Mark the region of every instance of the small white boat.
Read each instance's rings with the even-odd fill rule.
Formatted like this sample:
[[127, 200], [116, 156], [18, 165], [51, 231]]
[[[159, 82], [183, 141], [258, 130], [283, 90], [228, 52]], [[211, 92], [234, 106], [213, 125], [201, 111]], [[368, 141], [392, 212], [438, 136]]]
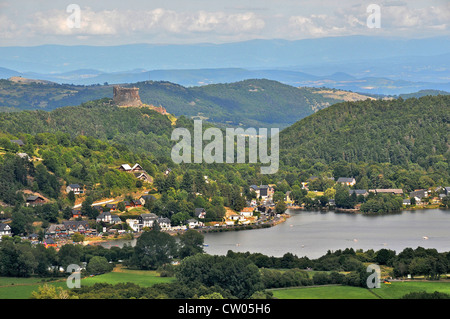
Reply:
[[429, 238], [430, 237], [424, 236], [423, 235], [423, 239], [428, 240]]

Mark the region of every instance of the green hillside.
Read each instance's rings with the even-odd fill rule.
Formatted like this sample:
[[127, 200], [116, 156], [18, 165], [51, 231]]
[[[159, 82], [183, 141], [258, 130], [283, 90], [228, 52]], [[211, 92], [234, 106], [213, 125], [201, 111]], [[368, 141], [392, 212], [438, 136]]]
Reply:
[[436, 97], [424, 97], [417, 99], [382, 101], [365, 101], [336, 104], [296, 123], [282, 132], [280, 141], [285, 161], [295, 162], [295, 157], [311, 158], [328, 162], [339, 161], [356, 162], [360, 161], [397, 164], [416, 163], [423, 165], [435, 161], [445, 161], [449, 159], [450, 121], [450, 96], [438, 96]]
[[409, 190], [432, 187], [450, 183], [449, 163], [450, 159], [450, 96], [427, 96], [417, 99], [381, 101], [364, 101], [339, 103], [299, 121], [280, 133], [280, 156], [284, 171], [299, 174], [304, 180], [313, 175], [339, 177], [355, 176], [357, 183], [356, 188], [403, 188]]
[[124, 145], [131, 151], [150, 151], [156, 156], [163, 154], [167, 155], [170, 144], [170, 136], [172, 129], [172, 124], [169, 118], [148, 108], [122, 108], [111, 105], [111, 99], [105, 99], [88, 102], [76, 107], [69, 107], [59, 108], [49, 112], [40, 110], [6, 113], [0, 113], [0, 132], [5, 132], [15, 135], [19, 135], [23, 133], [29, 134], [62, 132], [74, 137], [80, 135], [88, 136]]

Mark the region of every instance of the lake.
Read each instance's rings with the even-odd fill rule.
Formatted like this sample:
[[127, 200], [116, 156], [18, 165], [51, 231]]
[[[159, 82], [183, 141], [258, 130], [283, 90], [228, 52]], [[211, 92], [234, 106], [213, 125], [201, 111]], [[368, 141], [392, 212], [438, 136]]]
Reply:
[[[299, 257], [306, 256], [313, 259], [322, 256], [329, 250], [334, 250], [349, 248], [366, 250], [371, 249], [378, 250], [384, 248], [394, 250], [398, 253], [407, 247], [416, 248], [420, 246], [426, 248], [436, 248], [439, 252], [450, 251], [450, 210], [430, 209], [428, 210], [404, 211], [398, 214], [380, 215], [372, 216], [368, 215], [344, 213], [292, 210], [287, 211], [291, 216], [285, 222], [273, 227], [260, 229], [209, 233], [205, 234], [205, 252], [210, 254], [225, 255], [229, 249], [238, 252], [259, 252], [269, 256], [280, 257], [289, 251]], [[119, 240], [102, 243], [104, 247], [121, 246], [126, 242], [134, 245], [136, 241], [124, 241]]]
[[398, 214], [370, 216], [359, 214], [290, 210], [286, 211], [292, 216], [285, 222], [273, 227], [262, 229], [205, 234], [205, 251], [210, 254], [225, 255], [229, 249], [238, 252], [259, 252], [269, 256], [279, 257], [288, 252], [292, 253], [300, 257], [305, 256], [313, 259], [322, 256], [329, 250], [335, 250], [349, 248], [366, 250], [371, 249], [378, 250], [384, 248], [394, 250], [398, 253], [406, 247], [416, 248], [420, 246], [426, 248], [435, 248], [439, 251], [450, 251], [450, 210], [429, 209], [431, 210], [404, 211]]

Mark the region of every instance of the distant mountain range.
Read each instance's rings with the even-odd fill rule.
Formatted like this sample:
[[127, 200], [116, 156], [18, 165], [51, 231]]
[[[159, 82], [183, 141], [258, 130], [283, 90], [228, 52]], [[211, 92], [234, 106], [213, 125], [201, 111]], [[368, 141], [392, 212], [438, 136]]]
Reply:
[[232, 68], [228, 69], [203, 69], [181, 70], [156, 70], [152, 71], [134, 70], [126, 72], [104, 73], [97, 70], [79, 70], [57, 74], [21, 73], [0, 67], [0, 78], [6, 79], [18, 76], [26, 78], [40, 79], [62, 84], [86, 85], [99, 84], [111, 84], [132, 83], [150, 80], [155, 81], [167, 81], [188, 87], [205, 85], [209, 84], [230, 83], [251, 79], [269, 79], [293, 86], [300, 87], [324, 87], [370, 94], [398, 95], [412, 93], [421, 90], [435, 90], [450, 91], [450, 82], [443, 83], [429, 82], [418, 82], [379, 77], [366, 77], [358, 78], [343, 72], [339, 72], [325, 76], [317, 76], [302, 72], [282, 70], [252, 70]]
[[404, 39], [357, 36], [349, 36], [292, 41], [280, 40], [255, 40], [235, 43], [217, 44], [170, 45], [139, 44], [116, 46], [73, 46], [47, 45], [32, 47], [0, 47], [0, 78], [19, 76], [42, 79], [60, 83], [80, 84], [129, 83], [152, 80], [157, 81], [168, 81], [186, 86], [197, 86], [207, 84], [228, 83], [255, 78], [264, 78], [295, 86], [322, 86], [375, 94], [403, 94], [430, 89], [450, 91], [450, 37], [440, 37], [424, 39]]

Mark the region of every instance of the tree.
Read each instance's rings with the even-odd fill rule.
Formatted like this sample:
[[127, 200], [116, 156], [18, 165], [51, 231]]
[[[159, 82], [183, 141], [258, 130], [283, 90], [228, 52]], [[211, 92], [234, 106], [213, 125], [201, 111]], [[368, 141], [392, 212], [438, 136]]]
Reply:
[[73, 204], [74, 204], [76, 199], [75, 194], [73, 191], [70, 191], [68, 194], [68, 200]]
[[176, 226], [183, 225], [186, 220], [190, 219], [191, 216], [186, 212], [179, 212], [171, 216], [171, 223]]
[[105, 257], [99, 256], [95, 256], [90, 259], [86, 269], [90, 274], [101, 274], [106, 273], [112, 271], [113, 267], [113, 265], [109, 263], [107, 259]]
[[82, 249], [79, 245], [67, 244], [62, 246], [58, 253], [58, 261], [59, 265], [66, 269], [68, 265], [73, 264], [79, 265], [81, 261], [81, 258], [83, 254]]
[[78, 232], [77, 232], [72, 235], [72, 241], [75, 242], [83, 242], [85, 238], [86, 237]]
[[275, 210], [277, 214], [283, 214], [286, 210], [287, 209], [286, 206], [285, 202], [282, 199], [280, 202], [279, 200], [275, 207]]
[[85, 215], [86, 215], [92, 219], [94, 219], [98, 216], [99, 212], [94, 208], [92, 206], [93, 202], [93, 198], [91, 196], [87, 196], [89, 197], [86, 197], [82, 204], [81, 208], [81, 212]]
[[396, 256], [395, 251], [390, 250], [386, 249], [383, 248], [377, 252], [375, 260], [378, 264], [382, 265], [386, 265]]
[[349, 190], [347, 186], [338, 185], [336, 186], [335, 203], [336, 207], [348, 209], [349, 208], [353, 208], [349, 194]]
[[42, 285], [44, 286], [39, 286], [37, 291], [33, 291], [31, 297], [31, 299], [79, 299], [75, 296], [72, 296], [65, 290], [61, 287], [57, 287], [46, 284]]
[[255, 265], [245, 258], [233, 258], [225, 256], [214, 256], [203, 254], [197, 254], [183, 259], [176, 274], [177, 279], [182, 283], [190, 286], [199, 283], [209, 287], [218, 286], [229, 291], [234, 296], [241, 299], [248, 298], [253, 295], [256, 291], [260, 291], [264, 289], [259, 270]]
[[126, 207], [124, 202], [119, 202], [117, 205], [117, 209], [122, 212], [125, 211]]
[[131, 263], [138, 268], [145, 270], [156, 269], [160, 266], [171, 261], [172, 257], [176, 255], [177, 251], [176, 241], [173, 237], [166, 233], [153, 230], [143, 233], [137, 240]]
[[178, 255], [179, 254], [180, 258], [184, 258], [195, 254], [204, 252], [203, 247], [204, 239], [204, 235], [193, 229], [186, 230], [186, 232], [179, 236], [181, 248], [180, 246]]
[[16, 235], [24, 234], [30, 226], [31, 225], [30, 220], [22, 211], [21, 209], [13, 214], [12, 219], [11, 225], [10, 225], [12, 233]]

